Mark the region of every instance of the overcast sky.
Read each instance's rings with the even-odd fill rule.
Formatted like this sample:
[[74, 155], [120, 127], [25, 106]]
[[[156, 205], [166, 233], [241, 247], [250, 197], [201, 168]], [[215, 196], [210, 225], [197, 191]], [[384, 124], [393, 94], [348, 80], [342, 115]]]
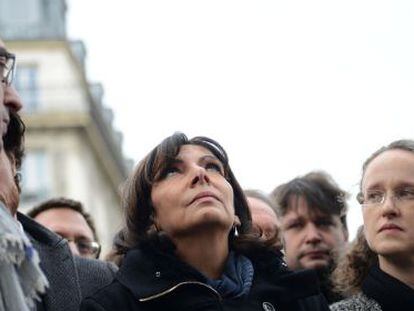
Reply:
[[[326, 170], [345, 189], [356, 195], [362, 163], [374, 150], [396, 138], [413, 138], [414, 120], [414, 2], [409, 0], [288, 1], [164, 0], [68, 0], [68, 32], [70, 38], [84, 40], [88, 53], [87, 64], [89, 80], [103, 83], [105, 90], [105, 104], [115, 111], [115, 127], [123, 132], [125, 154], [138, 161], [165, 137], [176, 131], [182, 131], [189, 136], [204, 135], [218, 140], [228, 152], [233, 170], [244, 188], [254, 188], [269, 192], [278, 184], [313, 170]], [[353, 198], [350, 202], [350, 223], [352, 233], [361, 222], [359, 205]]]

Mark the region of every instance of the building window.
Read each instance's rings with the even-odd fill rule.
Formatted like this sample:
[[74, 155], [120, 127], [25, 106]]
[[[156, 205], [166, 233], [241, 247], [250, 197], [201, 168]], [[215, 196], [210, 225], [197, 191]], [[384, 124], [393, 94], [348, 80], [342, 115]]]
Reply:
[[38, 70], [37, 66], [31, 65], [18, 65], [16, 75], [15, 86], [21, 97], [22, 101], [24, 104], [24, 109], [28, 112], [35, 111], [38, 107], [39, 100], [38, 87]]
[[22, 199], [26, 201], [35, 201], [40, 200], [45, 198], [49, 196], [50, 190], [50, 182], [51, 174], [48, 163], [48, 158], [46, 152], [43, 150], [34, 150], [27, 153], [23, 162], [22, 169]]

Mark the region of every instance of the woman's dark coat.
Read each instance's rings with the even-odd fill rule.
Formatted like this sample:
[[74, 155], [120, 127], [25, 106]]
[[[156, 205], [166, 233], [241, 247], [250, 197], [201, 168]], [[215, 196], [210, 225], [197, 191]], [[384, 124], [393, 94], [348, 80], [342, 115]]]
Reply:
[[84, 300], [81, 306], [81, 311], [94, 310], [108, 310], [161, 311], [236, 310], [292, 311], [301, 310], [329, 310], [325, 300], [319, 293], [319, 288], [316, 275], [312, 271], [300, 272], [292, 272], [288, 271], [280, 256], [274, 253], [269, 252], [260, 256], [249, 257], [254, 265], [254, 277], [252, 286], [248, 295], [240, 298], [230, 299], [223, 298], [211, 287], [204, 283], [205, 277], [194, 269], [180, 261], [174, 256], [159, 252], [151, 248], [142, 248], [129, 251], [114, 281], [109, 285], [101, 289], [92, 296]]
[[414, 289], [392, 276], [381, 270], [377, 264], [375, 264], [370, 269], [362, 284], [361, 292], [342, 301], [336, 303], [331, 306], [331, 310], [336, 311], [397, 311], [414, 310]]

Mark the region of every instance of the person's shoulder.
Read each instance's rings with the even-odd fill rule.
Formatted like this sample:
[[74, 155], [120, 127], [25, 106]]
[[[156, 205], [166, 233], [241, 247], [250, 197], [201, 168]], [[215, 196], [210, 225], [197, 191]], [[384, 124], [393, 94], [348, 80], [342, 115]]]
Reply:
[[254, 291], [259, 292], [264, 289], [272, 288], [281, 293], [280, 298], [285, 302], [298, 302], [301, 306], [303, 310], [319, 310], [328, 311], [329, 307], [325, 299], [322, 295], [320, 291], [319, 281], [315, 270], [308, 270], [294, 271], [290, 270], [284, 261], [281, 253], [272, 251], [270, 252], [264, 252], [255, 254], [252, 258], [254, 263], [255, 273]]
[[80, 270], [87, 271], [89, 270], [93, 272], [97, 271], [105, 274], [109, 274], [113, 277], [119, 268], [114, 264], [111, 262], [101, 260], [93, 259], [89, 259], [77, 256], [74, 256], [75, 264], [79, 271]]
[[22, 225], [23, 229], [26, 234], [34, 244], [35, 246], [40, 247], [53, 248], [64, 241], [62, 237], [51, 231], [39, 223], [35, 221], [31, 218], [17, 211], [17, 218], [21, 225]]
[[283, 258], [283, 254], [277, 250], [261, 250], [263, 251], [253, 253], [249, 253], [246, 257], [248, 257], [252, 262], [256, 271], [264, 271], [267, 273], [285, 273], [290, 272]]
[[362, 293], [357, 294], [350, 297], [335, 303], [330, 306], [331, 311], [358, 311], [362, 310], [367, 311], [381, 311], [381, 307], [380, 306], [375, 300], [371, 299]]
[[82, 301], [80, 309], [81, 311], [92, 310], [128, 310], [131, 304], [136, 304], [137, 300], [130, 291], [121, 284], [118, 280], [114, 279], [111, 283], [99, 289], [92, 294], [87, 297]]
[[74, 256], [74, 260], [79, 279], [79, 283], [81, 287], [82, 297], [85, 297], [91, 295], [99, 289], [106, 286], [112, 282], [114, 278], [117, 268], [114, 264], [109, 262], [92, 259], [88, 259], [76, 256]]

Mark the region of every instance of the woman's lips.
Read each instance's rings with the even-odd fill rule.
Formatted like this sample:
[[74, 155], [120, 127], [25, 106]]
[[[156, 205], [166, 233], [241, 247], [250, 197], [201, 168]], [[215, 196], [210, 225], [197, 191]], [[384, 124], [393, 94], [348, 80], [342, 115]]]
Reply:
[[213, 193], [209, 191], [205, 191], [198, 194], [190, 201], [189, 205], [190, 205], [197, 201], [208, 200], [213, 199], [219, 201], [220, 201], [218, 197]]
[[386, 231], [403, 231], [403, 229], [397, 225], [393, 224], [386, 224], [382, 226], [381, 226], [379, 230], [379, 232]]

